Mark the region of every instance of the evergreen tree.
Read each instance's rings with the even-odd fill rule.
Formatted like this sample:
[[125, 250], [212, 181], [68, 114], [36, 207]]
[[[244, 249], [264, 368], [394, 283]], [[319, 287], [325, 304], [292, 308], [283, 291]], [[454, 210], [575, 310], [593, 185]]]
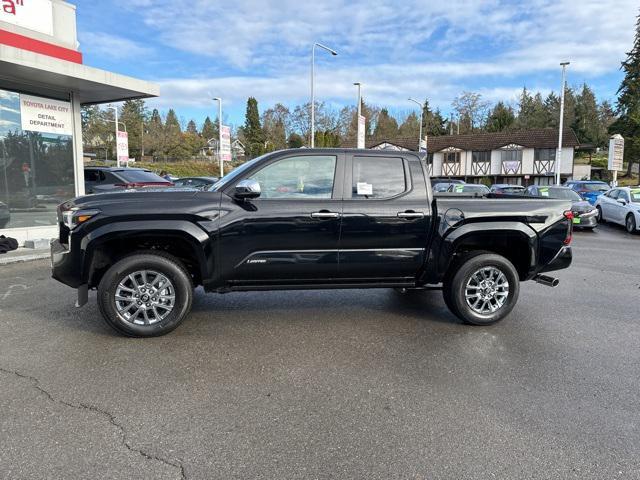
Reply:
[[486, 130], [490, 132], [499, 132], [511, 129], [515, 123], [515, 116], [512, 108], [506, 105], [502, 102], [498, 102], [491, 111], [487, 119]]
[[603, 140], [603, 132], [601, 126], [597, 102], [594, 93], [586, 84], [583, 84], [581, 92], [576, 96], [575, 121], [572, 126], [578, 138], [581, 143], [589, 143], [595, 145], [600, 145]]
[[296, 133], [291, 133], [288, 139], [288, 148], [300, 148], [305, 145], [304, 144], [304, 138], [300, 135]]
[[[415, 112], [411, 112], [402, 123], [399, 128], [398, 133], [399, 137], [410, 138], [417, 138], [419, 134], [420, 121], [417, 116]], [[425, 130], [423, 126], [423, 136]]]
[[128, 132], [129, 151], [130, 157], [141, 158], [142, 143], [143, 137], [143, 132], [147, 118], [147, 111], [144, 100], [140, 99], [136, 100], [129, 100], [125, 101], [121, 109], [119, 121], [125, 124]]
[[197, 126], [194, 120], [190, 120], [187, 126], [186, 132], [194, 135], [198, 135], [199, 134], [197, 128]]
[[145, 147], [145, 153], [149, 152], [155, 156], [165, 155], [166, 139], [163, 120], [158, 110], [154, 109], [152, 112], [148, 125], [148, 141], [145, 139], [145, 145], [149, 145], [149, 147]]
[[425, 99], [422, 110], [423, 132], [423, 136], [437, 136], [447, 134], [446, 121], [442, 116], [439, 109], [432, 111], [430, 108], [428, 99]]
[[624, 157], [627, 162], [627, 176], [631, 175], [633, 167], [640, 157], [640, 16], [638, 16], [636, 24], [636, 32], [632, 50], [628, 52], [626, 60], [622, 62], [622, 69], [625, 75], [617, 92], [618, 96], [616, 107], [618, 118], [609, 128], [609, 134], [621, 134], [625, 139]]
[[264, 133], [261, 126], [257, 100], [253, 97], [249, 97], [247, 103], [245, 119], [245, 124], [243, 128], [243, 131], [246, 142], [246, 153], [251, 159], [264, 153], [265, 147], [265, 140]]
[[218, 139], [218, 125], [216, 121], [216, 123], [212, 122], [209, 116], [207, 116], [203, 124], [201, 132], [201, 136], [207, 141], [211, 139]]
[[378, 140], [389, 139], [394, 139], [398, 134], [398, 125], [396, 120], [391, 116], [386, 108], [382, 108], [377, 118], [376, 125], [373, 133], [374, 139]]

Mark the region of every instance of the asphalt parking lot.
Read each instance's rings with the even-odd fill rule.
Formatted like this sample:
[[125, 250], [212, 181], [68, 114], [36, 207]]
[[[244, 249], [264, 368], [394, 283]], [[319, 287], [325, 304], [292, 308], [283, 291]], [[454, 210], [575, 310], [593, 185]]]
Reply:
[[179, 329], [166, 337], [141, 340], [118, 337], [101, 320], [93, 297], [84, 309], [73, 309], [74, 291], [50, 279], [46, 260], [0, 267], [0, 478], [221, 478], [514, 479], [595, 479], [640, 478], [640, 236], [630, 236], [621, 228], [602, 226], [596, 232], [575, 234], [573, 267], [557, 274], [562, 283], [555, 290], [529, 282], [523, 285], [519, 304], [508, 319], [490, 328], [462, 326], [446, 309], [438, 291], [406, 296], [388, 290], [277, 292], [219, 295], [196, 294], [193, 314]]

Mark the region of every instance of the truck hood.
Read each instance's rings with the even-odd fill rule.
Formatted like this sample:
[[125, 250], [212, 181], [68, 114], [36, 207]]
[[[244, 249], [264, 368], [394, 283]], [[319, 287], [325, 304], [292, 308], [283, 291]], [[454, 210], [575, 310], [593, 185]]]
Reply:
[[201, 191], [191, 188], [150, 188], [146, 189], [140, 189], [120, 190], [82, 196], [68, 201], [61, 205], [63, 210], [74, 207], [85, 209], [99, 209], [116, 205], [135, 205], [135, 208], [144, 209], [147, 205], [152, 207], [156, 210], [165, 203], [169, 204], [193, 199]]

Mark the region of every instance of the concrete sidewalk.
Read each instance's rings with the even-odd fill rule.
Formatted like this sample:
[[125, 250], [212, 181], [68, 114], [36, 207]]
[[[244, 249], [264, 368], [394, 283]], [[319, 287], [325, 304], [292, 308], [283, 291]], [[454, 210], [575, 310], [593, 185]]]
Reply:
[[24, 262], [48, 258], [50, 254], [50, 248], [39, 249], [21, 248], [4, 254], [0, 254], [0, 265], [4, 265], [21, 262]]

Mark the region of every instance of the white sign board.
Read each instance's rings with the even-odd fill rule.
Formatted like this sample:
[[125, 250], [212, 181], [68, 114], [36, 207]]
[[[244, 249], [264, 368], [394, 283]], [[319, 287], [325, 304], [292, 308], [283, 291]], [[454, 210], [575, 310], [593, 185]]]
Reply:
[[21, 94], [20, 99], [21, 126], [22, 130], [61, 135], [73, 135], [73, 118], [71, 104], [66, 102]]
[[614, 134], [610, 139], [609, 145], [608, 162], [608, 170], [613, 171], [618, 171], [623, 170], [624, 142], [624, 138], [618, 134]]
[[221, 129], [221, 147], [220, 151], [223, 162], [229, 162], [232, 160], [231, 143], [231, 131], [229, 126], [225, 126], [223, 125]]
[[129, 159], [128, 132], [117, 131], [117, 154], [118, 166], [121, 163], [127, 164]]
[[0, 21], [15, 25], [24, 28], [32, 30], [48, 35], [53, 35], [53, 8], [51, 0], [0, 0]]
[[357, 149], [362, 149], [366, 148], [365, 145], [366, 122], [366, 117], [360, 115], [358, 118], [357, 144]]

